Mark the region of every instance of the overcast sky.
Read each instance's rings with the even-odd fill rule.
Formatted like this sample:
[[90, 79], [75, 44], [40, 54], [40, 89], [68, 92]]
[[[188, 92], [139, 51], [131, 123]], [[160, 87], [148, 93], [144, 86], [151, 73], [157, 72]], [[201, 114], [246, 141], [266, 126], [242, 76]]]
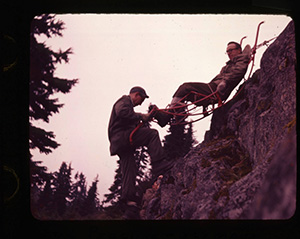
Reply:
[[[65, 104], [58, 114], [51, 117], [49, 124], [37, 120], [34, 124], [56, 134], [56, 141], [62, 145], [48, 155], [39, 154], [38, 150], [33, 151], [33, 160], [42, 160], [49, 172], [57, 171], [63, 161], [72, 164], [74, 177], [76, 171], [83, 172], [86, 176], [89, 187], [97, 174], [99, 175], [98, 192], [101, 201], [113, 182], [117, 165], [117, 156], [110, 156], [107, 132], [108, 123], [112, 107], [116, 100], [128, 92], [134, 86], [143, 86], [150, 97], [140, 106], [135, 108], [136, 112], [146, 113], [150, 102], [156, 104], [159, 108], [163, 108], [170, 103], [172, 97], [178, 86], [185, 82], [208, 82], [218, 73], [229, 59], [225, 53], [228, 41], [239, 41], [244, 36], [248, 36], [243, 42], [243, 47], [247, 44], [253, 45], [255, 38], [257, 26], [261, 21], [266, 21], [261, 27], [258, 43], [262, 42], [280, 34], [292, 18], [282, 15], [193, 15], [171, 14], [167, 15], [139, 14], [68, 14], [55, 16], [65, 23], [66, 28], [63, 32], [63, 37], [56, 37], [48, 39], [41, 37], [37, 40], [43, 41], [54, 50], [60, 49], [65, 50], [72, 46], [74, 54], [70, 55], [70, 63], [58, 65], [55, 75], [62, 78], [72, 79], [79, 78], [79, 83], [73, 87], [70, 94], [57, 94], [55, 98], [59, 98], [59, 102]], [[199, 143], [203, 140], [204, 132], [209, 129], [211, 116], [194, 124], [195, 136]], [[260, 59], [266, 48], [265, 46], [257, 51], [254, 70], [259, 68]], [[162, 140], [169, 126], [162, 129], [153, 122], [152, 127], [159, 130]]]

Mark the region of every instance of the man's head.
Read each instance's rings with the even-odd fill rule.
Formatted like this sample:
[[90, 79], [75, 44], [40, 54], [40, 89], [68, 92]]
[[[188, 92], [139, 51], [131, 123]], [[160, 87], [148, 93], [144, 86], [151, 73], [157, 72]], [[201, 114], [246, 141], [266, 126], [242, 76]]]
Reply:
[[145, 99], [145, 98], [149, 98], [149, 97], [146, 93], [144, 89], [141, 87], [135, 86], [137, 87], [133, 87], [130, 91], [130, 95], [133, 105], [136, 106], [141, 105]]
[[226, 51], [230, 60], [233, 60], [233, 58], [240, 54], [242, 51], [240, 44], [237, 43], [232, 41], [233, 42], [230, 42], [228, 43]]

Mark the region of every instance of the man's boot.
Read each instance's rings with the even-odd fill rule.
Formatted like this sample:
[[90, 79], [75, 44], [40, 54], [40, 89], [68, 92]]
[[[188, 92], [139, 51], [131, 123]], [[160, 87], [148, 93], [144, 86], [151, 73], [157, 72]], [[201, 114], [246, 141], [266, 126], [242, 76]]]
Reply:
[[[170, 121], [173, 116], [174, 115], [170, 114], [160, 111], [156, 111], [153, 117], [156, 119], [158, 124], [162, 127], [166, 126]], [[150, 112], [154, 107], [159, 108], [155, 105], [151, 105], [150, 104], [148, 112], [149, 111]]]

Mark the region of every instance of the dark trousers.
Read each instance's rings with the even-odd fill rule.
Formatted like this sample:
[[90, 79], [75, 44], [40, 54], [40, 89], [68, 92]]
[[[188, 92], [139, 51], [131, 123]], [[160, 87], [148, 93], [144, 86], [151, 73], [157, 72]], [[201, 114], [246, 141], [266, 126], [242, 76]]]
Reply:
[[[205, 96], [203, 96], [192, 94], [188, 95], [184, 100], [185, 101], [195, 102], [196, 100], [200, 100], [200, 99], [213, 93], [216, 89], [217, 88], [215, 84], [210, 84], [210, 88], [208, 85], [209, 84], [198, 82], [189, 82], [181, 85], [180, 86], [177, 90], [173, 96], [174, 97], [182, 98], [188, 94], [192, 91], [194, 91], [203, 95]], [[213, 100], [214, 101], [211, 97], [206, 100], [201, 101], [195, 104], [199, 106], [201, 106], [199, 105], [205, 106], [209, 105], [211, 103], [215, 103], [211, 101]]]
[[141, 128], [137, 130], [133, 136], [133, 146], [124, 151], [119, 153], [122, 177], [122, 194], [121, 198], [125, 201], [136, 201], [136, 192], [135, 183], [136, 179], [137, 171], [134, 155], [135, 148], [141, 146], [145, 146], [148, 148], [148, 152], [151, 158], [151, 163], [153, 172], [155, 175], [156, 168], [161, 161], [165, 159], [164, 152], [159, 136], [158, 131], [154, 129], [146, 128]]

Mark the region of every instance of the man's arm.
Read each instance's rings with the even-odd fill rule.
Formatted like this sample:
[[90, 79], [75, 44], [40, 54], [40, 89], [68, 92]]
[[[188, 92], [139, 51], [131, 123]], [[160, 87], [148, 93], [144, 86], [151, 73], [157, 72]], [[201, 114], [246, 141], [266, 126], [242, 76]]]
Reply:
[[234, 65], [232, 65], [228, 72], [225, 72], [226, 67], [223, 67], [219, 75], [217, 76], [220, 81], [220, 82], [217, 87], [217, 91], [222, 95], [226, 93], [225, 92], [228, 88], [228, 86], [235, 87], [240, 81], [244, 76], [247, 70], [249, 62], [251, 57], [251, 53], [252, 51], [250, 45], [246, 45], [246, 46], [241, 54], [236, 57], [236, 61]]
[[125, 119], [135, 121], [139, 121], [141, 120], [145, 122], [149, 120], [150, 114], [151, 113], [144, 114], [140, 113], [136, 113], [133, 109], [132, 105], [124, 100], [120, 100], [122, 101], [117, 102], [115, 106], [115, 111], [117, 116], [123, 119]]
[[133, 109], [132, 105], [129, 104], [131, 103], [124, 101], [126, 100], [122, 100], [118, 102], [117, 102], [115, 106], [115, 112], [117, 116], [121, 118], [130, 120], [134, 120], [138, 121], [142, 119], [142, 114], [140, 113], [136, 113]]

